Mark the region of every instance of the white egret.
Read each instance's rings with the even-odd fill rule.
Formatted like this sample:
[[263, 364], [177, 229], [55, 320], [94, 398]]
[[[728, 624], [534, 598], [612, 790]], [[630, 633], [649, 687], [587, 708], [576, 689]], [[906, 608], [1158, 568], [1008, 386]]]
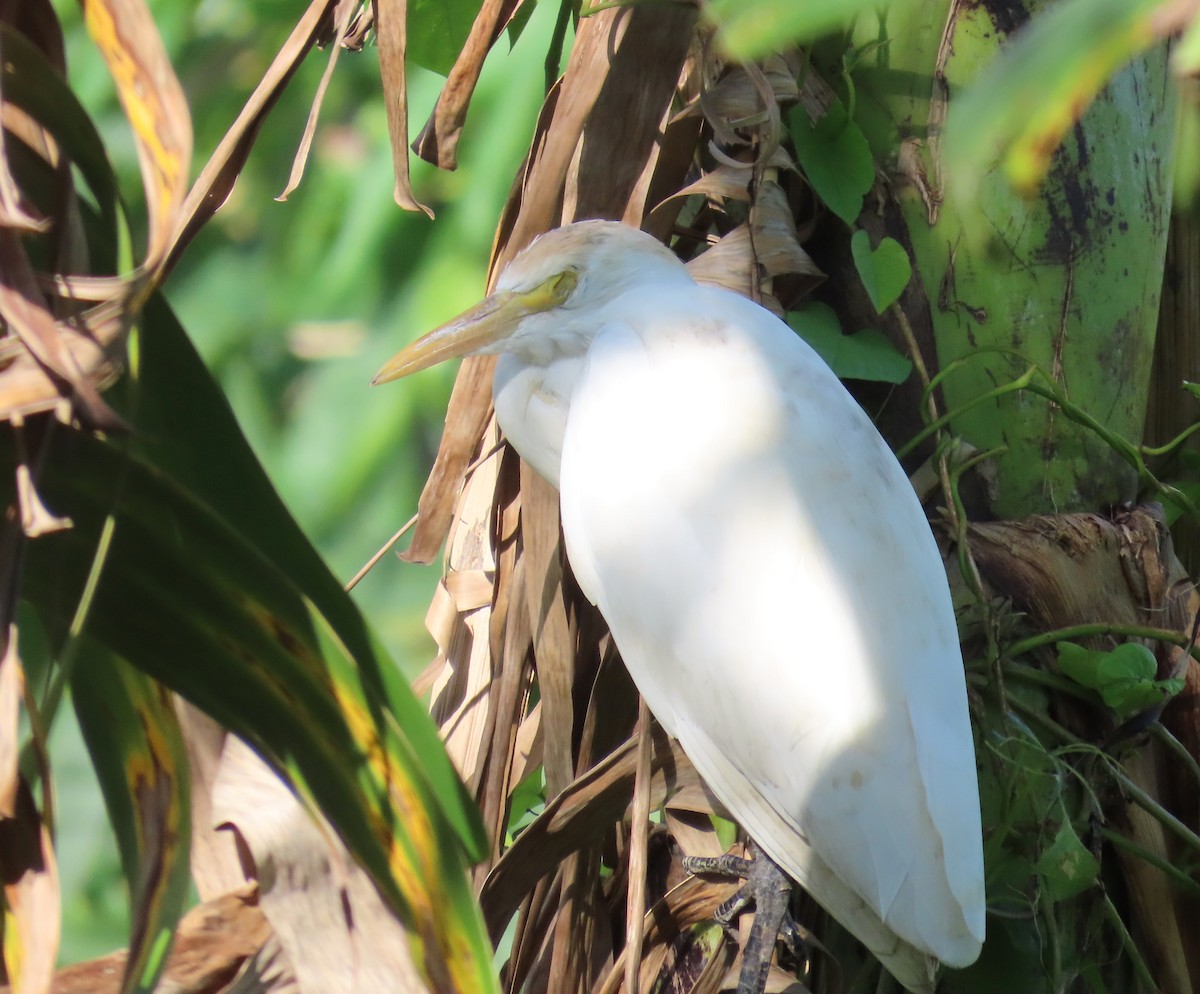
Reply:
[[777, 317], [736, 293], [696, 284], [677, 257], [649, 235], [612, 222], [586, 221], [545, 234], [510, 262], [483, 303], [407, 347], [372, 382], [387, 381], [461, 354], [500, 354], [493, 391], [499, 424], [522, 457], [559, 489], [567, 554], [582, 591], [598, 606], [647, 705], [758, 847], [866, 945], [912, 991], [932, 990], [936, 960], [962, 968], [977, 959], [984, 935], [984, 890], [978, 789], [962, 662], [948, 586], [938, 548], [906, 475], [871, 422], [824, 362]]

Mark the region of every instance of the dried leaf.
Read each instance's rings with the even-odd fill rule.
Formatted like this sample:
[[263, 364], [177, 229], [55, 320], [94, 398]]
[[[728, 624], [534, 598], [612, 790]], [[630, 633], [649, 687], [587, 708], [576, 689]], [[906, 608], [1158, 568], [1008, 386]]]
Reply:
[[[750, 187], [755, 174], [754, 163], [738, 163], [721, 164], [671, 195], [667, 201], [692, 195], [702, 194], [719, 202], [728, 199], [746, 203], [751, 202]], [[779, 170], [794, 170], [795, 166], [789, 154], [781, 147], [775, 149], [764, 164], [765, 168]]]
[[[740, 885], [736, 882], [719, 882], [697, 877], [688, 877], [657, 901], [644, 917], [646, 949], [641, 972], [641, 987], [646, 990], [659, 988], [651, 985], [676, 965], [668, 947], [686, 930], [702, 922], [711, 921], [717, 908], [734, 894]], [[692, 986], [691, 991], [724, 989], [716, 983], [727, 975], [732, 958], [722, 941], [711, 945], [698, 982], [706, 987]], [[623, 965], [627, 952], [623, 951], [598, 994], [615, 994], [626, 989], [623, 983]], [[714, 934], [720, 940], [720, 930]], [[711, 971], [710, 980], [704, 977]]]
[[[102, 354], [95, 345], [77, 340], [90, 355], [79, 357], [67, 344], [43, 294], [38, 286], [33, 269], [19, 236], [13, 229], [0, 228], [0, 315], [39, 365], [46, 371], [70, 385], [88, 420], [96, 426], [119, 430], [123, 425], [121, 419], [103, 402], [94, 383], [82, 370], [104, 369]], [[6, 413], [11, 414], [14, 408], [9, 405]]]
[[10, 624], [7, 629], [4, 650], [0, 655], [0, 819], [12, 819], [16, 817], [19, 782], [18, 760], [19, 756], [19, 708], [24, 692], [24, 673], [18, 649], [18, 630], [15, 624]]
[[406, 210], [420, 210], [432, 219], [433, 212], [414, 198], [411, 187], [408, 157], [408, 106], [405, 67], [407, 0], [372, 0], [383, 87], [392, 152], [395, 181], [393, 193], [395, 202]]
[[547, 795], [555, 795], [574, 779], [573, 745], [575, 738], [573, 688], [575, 649], [569, 628], [563, 590], [563, 552], [560, 542], [558, 492], [526, 464], [521, 463], [522, 515], [521, 519], [527, 606], [533, 638], [535, 664], [542, 703], [544, 756]]
[[684, 113], [701, 112], [712, 127], [716, 141], [725, 146], [747, 145], [748, 131], [761, 129], [765, 124], [767, 133], [775, 138], [770, 143], [770, 151], [779, 145], [778, 138], [781, 133], [780, 105], [794, 103], [799, 99], [800, 93], [795, 70], [779, 55], [766, 60], [762, 68], [751, 63], [735, 66], [713, 85], [704, 89], [697, 104]]
[[469, 35], [456, 60], [427, 123], [413, 144], [413, 150], [423, 159], [443, 169], [452, 170], [457, 166], [456, 151], [471, 99], [488, 52], [526, 0], [483, 0]]
[[57, 866], [49, 833], [37, 809], [29, 786], [22, 777], [16, 792], [14, 818], [0, 818], [0, 878], [4, 880], [5, 930], [3, 949], [5, 970], [12, 981], [15, 994], [44, 994], [49, 991], [59, 945], [61, 917]]
[[[27, 538], [35, 538], [71, 527], [72, 523], [70, 518], [55, 516], [45, 505], [36, 489], [27, 462], [21, 462], [15, 468], [17, 492], [23, 533]], [[13, 415], [13, 421], [19, 420], [20, 415]]]
[[519, 727], [513, 750], [513, 763], [510, 775], [510, 797], [521, 782], [542, 763], [544, 750], [543, 745], [544, 740], [541, 718], [541, 701], [538, 701], [530, 710]]
[[323, 24], [335, 6], [336, 0], [312, 0], [232, 125], [220, 142], [188, 193], [172, 236], [163, 270], [164, 276], [176, 262], [185, 247], [228, 197], [245, 162], [266, 116], [315, 42]]
[[174, 702], [188, 757], [192, 829], [190, 864], [191, 876], [202, 901], [208, 901], [245, 886], [247, 879], [233, 833], [218, 829], [213, 813], [213, 793], [220, 768], [227, 733], [218, 723], [182, 698], [176, 696]]
[[322, 103], [353, 18], [357, 9], [357, 0], [339, 0], [340, 8], [336, 15], [336, 31], [331, 43], [329, 57], [314, 97], [288, 181], [284, 189], [275, 199], [283, 203], [300, 184], [316, 130]]
[[351, 858], [327, 823], [316, 824], [294, 795], [248, 746], [232, 736], [226, 745], [213, 794], [213, 816], [217, 824], [237, 832], [254, 861], [262, 910], [289, 960], [302, 990], [327, 992], [390, 991], [405, 994], [427, 991], [411, 961], [406, 931], [381, 898], [373, 883]]
[[[531, 677], [531, 630], [528, 612], [525, 607], [524, 562], [519, 553], [519, 543], [500, 538], [498, 542], [500, 553], [497, 572], [496, 596], [488, 634], [490, 648], [497, 671], [496, 683], [492, 690], [494, 717], [489, 745], [487, 777], [481, 786], [481, 801], [485, 822], [492, 831], [497, 854], [505, 833], [507, 805], [512, 788], [512, 760], [518, 725], [527, 708]], [[502, 509], [502, 527], [515, 529], [521, 506], [513, 485], [502, 477], [497, 491]], [[516, 456], [510, 453], [508, 461], [511, 465], [509, 482], [516, 476]], [[477, 881], [482, 879], [485, 870], [481, 866]]]
[[[162, 980], [155, 989], [160, 994], [233, 994], [234, 988], [228, 985], [270, 937], [270, 929], [258, 906], [254, 888], [243, 888], [240, 892], [224, 894], [195, 907], [181, 919]], [[65, 967], [54, 974], [52, 994], [120, 994], [127, 953], [123, 950], [99, 958]], [[242, 993], [302, 994], [295, 986], [289, 990], [274, 985], [254, 988], [237, 986]], [[12, 988], [0, 985], [0, 994], [11, 994]]]
[[[687, 264], [689, 271], [697, 282], [724, 287], [751, 298], [760, 293], [761, 280], [787, 273], [795, 273], [810, 278], [814, 285], [825, 278], [799, 244], [789, 221], [768, 212], [763, 217], [763, 226], [752, 229], [750, 224], [742, 224]], [[777, 313], [783, 313], [777, 302], [763, 295], [760, 302]]]
[[[644, 6], [609, 12], [615, 15], [610, 28], [590, 26], [600, 15], [583, 21], [564, 83], [564, 100], [578, 85], [579, 74], [586, 74], [582, 87], [600, 85], [586, 117], [565, 178], [562, 222], [588, 218], [620, 218], [640, 226], [650, 183], [659, 164], [659, 152], [693, 34], [697, 11], [691, 4], [650, 7]], [[672, 176], [664, 181], [672, 189], [684, 181], [688, 162], [672, 162]], [[574, 58], [581, 45], [588, 47], [577, 65]]]
[[651, 740], [650, 730], [652, 718], [644, 699], [639, 701], [639, 716], [636, 737], [637, 741], [635, 782], [632, 806], [629, 853], [627, 875], [628, 879], [626, 906], [627, 921], [625, 950], [622, 954], [626, 960], [625, 985], [630, 994], [640, 994], [639, 976], [636, 964], [642, 959], [649, 834], [649, 791]]
[[465, 472], [474, 454], [480, 450], [479, 442], [491, 412], [491, 388], [495, 357], [467, 357], [461, 365], [447, 409], [446, 425], [435, 462], [418, 503], [418, 520], [411, 545], [401, 558], [412, 563], [430, 563], [437, 555], [446, 537], [454, 512], [455, 500], [460, 490]]
[[[17, 229], [27, 232], [44, 232], [50, 227], [49, 219], [41, 215], [28, 204], [11, 173], [5, 144], [7, 128], [0, 128], [0, 226]], [[2, 88], [0, 90], [0, 106], [4, 105]]]
[[713, 825], [710, 813], [701, 813], [687, 810], [679, 806], [673, 798], [665, 810], [665, 822], [673, 838], [682, 852], [690, 856], [707, 857], [720, 856], [725, 850]]
[[192, 128], [187, 102], [149, 10], [141, 0], [83, 0], [84, 14], [88, 30], [109, 66], [128, 120], [133, 130], [145, 188], [150, 227], [148, 251], [143, 266], [151, 284], [165, 260], [187, 187], [192, 148]]
[[426, 624], [438, 645], [444, 665], [433, 687], [432, 714], [458, 772], [472, 789], [478, 787], [489, 729], [491, 687], [494, 676], [489, 641], [496, 566], [489, 544], [492, 499], [502, 457], [496, 445], [499, 430], [492, 425], [482, 444], [493, 451], [471, 472], [447, 550], [447, 574], [444, 584], [450, 607], [438, 626]]
[[[632, 791], [636, 768], [635, 743], [631, 740], [576, 779], [564, 792], [548, 801], [542, 814], [522, 833], [492, 869], [479, 895], [489, 930], [495, 940], [535, 881], [570, 853], [582, 848], [622, 816]], [[678, 744], [656, 728], [653, 736], [651, 806], [656, 806], [680, 787], [699, 782], [694, 769]]]

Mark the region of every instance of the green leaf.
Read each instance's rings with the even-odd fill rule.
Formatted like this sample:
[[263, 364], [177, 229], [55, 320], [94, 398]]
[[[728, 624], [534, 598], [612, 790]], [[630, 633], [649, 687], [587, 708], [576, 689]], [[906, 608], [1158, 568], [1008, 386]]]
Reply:
[[1057, 643], [1059, 666], [1063, 673], [1079, 684], [1099, 692], [1105, 704], [1124, 719], [1161, 703], [1181, 690], [1184, 685], [1181, 679], [1156, 680], [1157, 664], [1153, 653], [1144, 645], [1137, 643], [1124, 643], [1109, 651], [1089, 650], [1070, 642]]
[[[98, 237], [92, 240], [91, 247], [98, 257], [94, 262], [103, 270], [115, 271], [116, 265], [110, 246], [116, 243], [120, 211], [120, 202], [113, 170], [96, 127], [66, 82], [27, 38], [7, 25], [0, 25], [0, 48], [3, 52], [3, 88], [5, 100], [19, 107], [41, 126], [47, 128], [61, 146], [86, 183], [96, 209], [95, 222], [99, 229]], [[23, 145], [11, 142], [6, 152], [10, 156]]]
[[1172, 68], [1179, 78], [1194, 75], [1200, 70], [1200, 18], [1193, 18], [1183, 32], [1182, 36], [1174, 46], [1172, 54]]
[[[496, 991], [492, 953], [465, 870], [466, 859], [482, 847], [483, 833], [469, 796], [453, 771], [432, 722], [395, 667], [380, 652], [356, 608], [284, 508], [242, 438], [223, 398], [165, 305], [155, 298], [143, 314], [138, 380], [126, 382], [124, 413], [138, 429], [125, 439], [104, 440], [67, 428], [57, 432], [38, 489], [51, 508], [73, 519], [74, 527], [30, 543], [24, 592], [57, 642], [65, 637], [107, 521], [113, 533], [84, 628], [88, 639], [186, 697], [253, 745], [291, 784], [303, 801], [318, 806], [408, 927], [415, 961], [436, 994]], [[11, 429], [0, 430], [0, 458], [16, 462]]]
[[851, 248], [853, 257], [862, 282], [877, 312], [881, 313], [898, 299], [911, 278], [911, 264], [907, 253], [901, 245], [890, 237], [884, 237], [877, 248], [871, 249], [869, 234], [863, 230], [857, 230], [852, 237]]
[[821, 357], [840, 378], [895, 383], [902, 383], [911, 372], [911, 361], [899, 353], [895, 347], [882, 333], [875, 329], [866, 329], [850, 335], [843, 334], [836, 314], [829, 306], [821, 302], [809, 301], [800, 308], [788, 314], [788, 323]]
[[[25, 591], [53, 631], [67, 629], [107, 517], [113, 520], [112, 538], [84, 630], [88, 637], [181, 694], [248, 741], [291, 782], [301, 798], [319, 807], [410, 929], [415, 961], [438, 991], [495, 991], [490, 950], [466, 875], [462, 851], [424, 775], [425, 756], [414, 751], [405, 737], [405, 717], [393, 711], [377, 683], [380, 658], [353, 655], [289, 575], [168, 477], [110, 443], [64, 427], [38, 484], [45, 501], [74, 520], [74, 527], [30, 543]], [[0, 459], [15, 460], [12, 433], [0, 432]]]
[[1100, 867], [1099, 861], [1083, 844], [1069, 821], [1064, 821], [1060, 826], [1054, 840], [1037, 861], [1036, 869], [1041, 877], [1046, 894], [1054, 901], [1061, 901], [1075, 896], [1092, 886], [1098, 878]]
[[132, 907], [132, 932], [122, 991], [152, 992], [161, 972], [188, 894], [191, 820], [187, 754], [175, 711], [164, 688], [97, 644], [83, 647], [84, 663], [72, 669], [72, 699], [87, 747], [99, 780], [117, 840]]
[[1059, 642], [1056, 647], [1059, 653], [1058, 662], [1063, 672], [1082, 685], [1099, 690], [1115, 680], [1143, 680], [1153, 678], [1156, 671], [1156, 661], [1149, 649], [1140, 643], [1125, 643], [1110, 651], [1090, 650], [1071, 642]]
[[444, 76], [448, 75], [461, 51], [480, 8], [480, 0], [410, 0], [407, 13], [407, 59]]
[[526, 775], [513, 791], [509, 800], [509, 819], [507, 829], [506, 845], [511, 845], [513, 841], [545, 808], [545, 778], [544, 767], [539, 766]]
[[864, 196], [870, 190], [875, 178], [875, 163], [867, 141], [860, 127], [849, 118], [843, 104], [835, 98], [825, 116], [814, 124], [803, 107], [794, 108], [790, 116], [790, 131], [794, 141], [798, 162], [819, 199], [831, 210], [848, 224], [853, 224], [861, 211]]
[[[1171, 499], [1171, 494], [1163, 494], [1161, 498], [1163, 505], [1165, 521], [1168, 526], [1173, 525], [1188, 509], [1182, 504]], [[1171, 485], [1182, 493], [1194, 505], [1200, 502], [1200, 481], [1189, 480], [1171, 481]]]
[[481, 859], [488, 845], [476, 807], [450, 762], [432, 721], [393, 664], [379, 665], [385, 657], [378, 649], [358, 610], [287, 509], [245, 439], [227, 401], [167, 304], [156, 294], [143, 312], [137, 392], [126, 404], [113, 404], [138, 430], [132, 444], [143, 459], [168, 474], [291, 578], [323, 615], [353, 658], [360, 661], [372, 695], [381, 695], [398, 718], [398, 733], [405, 738], [410, 753], [420, 756], [424, 777], [438, 796], [443, 811], [470, 861]]
[[761, 0], [711, 0], [704, 8], [706, 16], [718, 26], [721, 43], [728, 53], [738, 60], [750, 60], [782, 49], [795, 42], [812, 40], [833, 30], [847, 26], [861, 13], [882, 11], [893, 0]]

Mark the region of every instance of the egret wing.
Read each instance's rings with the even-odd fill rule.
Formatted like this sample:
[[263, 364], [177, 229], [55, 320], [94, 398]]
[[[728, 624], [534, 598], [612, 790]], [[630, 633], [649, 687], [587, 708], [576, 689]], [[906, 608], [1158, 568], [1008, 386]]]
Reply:
[[687, 295], [629, 302], [594, 339], [572, 396], [564, 440], [560, 485], [567, 552], [582, 589], [604, 613], [631, 674], [659, 721], [679, 740], [709, 784], [766, 852], [841, 918], [810, 867], [812, 854], [902, 940], [953, 965], [973, 962], [983, 935], [982, 861], [977, 787], [961, 657], [941, 558], [909, 481], [872, 424], [824, 363], [782, 323], [756, 305], [721, 290], [694, 289]]

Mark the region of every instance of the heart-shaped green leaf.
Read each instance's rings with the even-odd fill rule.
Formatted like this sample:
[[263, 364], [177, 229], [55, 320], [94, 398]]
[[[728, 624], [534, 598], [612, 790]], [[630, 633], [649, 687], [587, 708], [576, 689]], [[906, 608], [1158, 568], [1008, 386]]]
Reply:
[[841, 102], [834, 97], [824, 117], [813, 123], [804, 109], [799, 107], [790, 114], [790, 124], [798, 162], [816, 194], [825, 205], [848, 224], [853, 224], [861, 211], [864, 196], [871, 188], [875, 175], [874, 159], [864, 134], [857, 124], [849, 118]]
[[911, 278], [911, 265], [907, 252], [897, 241], [888, 237], [883, 238], [877, 248], [871, 249], [869, 235], [863, 229], [854, 233], [851, 244], [852, 254], [862, 282], [877, 312], [881, 313], [898, 299]]
[[1178, 679], [1156, 680], [1157, 664], [1153, 654], [1147, 647], [1138, 643], [1125, 643], [1107, 652], [1086, 649], [1073, 643], [1063, 642], [1057, 644], [1059, 668], [1075, 682], [1099, 692], [1105, 704], [1124, 719], [1161, 703], [1182, 689], [1183, 681]]

